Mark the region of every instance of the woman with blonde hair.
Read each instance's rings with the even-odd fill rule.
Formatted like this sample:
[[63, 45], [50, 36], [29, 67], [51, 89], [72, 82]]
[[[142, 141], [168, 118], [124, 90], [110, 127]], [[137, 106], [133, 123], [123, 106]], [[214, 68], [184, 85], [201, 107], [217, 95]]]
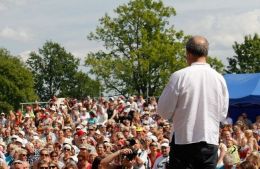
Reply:
[[253, 131], [251, 130], [245, 130], [245, 136], [247, 139], [247, 143], [252, 151], [258, 151], [258, 144], [256, 140], [253, 135]]

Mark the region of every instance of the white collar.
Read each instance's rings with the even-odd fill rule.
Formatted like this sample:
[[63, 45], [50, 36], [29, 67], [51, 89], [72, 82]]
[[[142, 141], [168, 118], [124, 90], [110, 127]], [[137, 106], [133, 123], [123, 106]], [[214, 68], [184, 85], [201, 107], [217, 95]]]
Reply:
[[194, 62], [190, 65], [192, 66], [197, 65], [205, 65], [209, 66], [209, 64], [204, 62]]

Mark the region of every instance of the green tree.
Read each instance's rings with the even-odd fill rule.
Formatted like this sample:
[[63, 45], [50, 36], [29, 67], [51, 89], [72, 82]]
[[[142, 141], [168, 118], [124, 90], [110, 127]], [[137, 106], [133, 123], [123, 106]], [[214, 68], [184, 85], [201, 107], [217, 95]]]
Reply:
[[258, 34], [256, 34], [253, 36], [249, 35], [244, 37], [244, 42], [240, 44], [237, 41], [233, 46], [233, 48], [236, 55], [227, 59], [229, 64], [226, 71], [229, 73], [253, 73], [260, 72], [260, 39]]
[[207, 58], [207, 62], [211, 65], [211, 67], [217, 71], [222, 74], [223, 72], [224, 74], [224, 65], [221, 60], [217, 59], [218, 58], [208, 56]]
[[51, 96], [60, 94], [67, 91], [64, 90], [70, 90], [70, 87], [74, 87], [71, 84], [73, 80], [72, 79], [77, 72], [78, 67], [79, 63], [79, 59], [75, 58], [72, 54], [68, 52], [62, 47], [58, 43], [47, 41], [43, 46], [38, 52], [31, 52], [27, 63], [29, 67], [33, 73], [35, 82], [35, 88], [39, 97], [43, 100], [48, 100]]
[[33, 88], [33, 77], [31, 73], [26, 67], [18, 58], [13, 56], [5, 49], [0, 49], [0, 82], [1, 80], [0, 87], [0, 111], [8, 112], [10, 110], [16, 109], [20, 108], [20, 103], [23, 102], [34, 101], [38, 98], [37, 97]]
[[72, 79], [71, 87], [67, 88], [70, 90], [62, 90], [64, 91], [61, 95], [65, 97], [68, 96], [75, 98], [81, 99], [86, 98], [86, 96], [96, 97], [99, 96], [100, 92], [100, 85], [98, 81], [94, 80], [93, 80], [86, 74], [80, 71], [81, 72], [77, 72]]
[[122, 5], [114, 10], [116, 14], [115, 18], [112, 18], [106, 14], [105, 16], [100, 19], [100, 24], [96, 29], [95, 33], [92, 33], [87, 37], [91, 40], [102, 41], [104, 44], [105, 50], [101, 50], [95, 53], [91, 52], [88, 55], [85, 62], [90, 68], [90, 72], [96, 75], [102, 82], [105, 86], [107, 90], [111, 90], [119, 94], [140, 94], [157, 95], [161, 92], [171, 73], [184, 67], [186, 64], [184, 55], [185, 53], [184, 47], [185, 37], [182, 31], [176, 31], [173, 26], [169, 25], [169, 18], [175, 15], [176, 13], [174, 8], [164, 6], [163, 1], [143, 0], [133, 0], [126, 4]]

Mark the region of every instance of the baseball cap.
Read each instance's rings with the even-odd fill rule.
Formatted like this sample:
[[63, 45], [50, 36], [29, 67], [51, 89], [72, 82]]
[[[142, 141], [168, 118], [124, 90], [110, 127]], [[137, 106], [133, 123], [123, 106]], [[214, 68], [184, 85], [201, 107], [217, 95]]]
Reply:
[[16, 139], [20, 137], [16, 135], [12, 135], [10, 138], [12, 139]]
[[94, 130], [94, 128], [91, 124], [88, 128], [88, 130]]
[[63, 149], [69, 149], [71, 152], [71, 148], [72, 148], [70, 144], [65, 144], [63, 147]]
[[25, 134], [25, 132], [21, 130], [20, 132], [19, 130], [19, 135], [20, 133], [23, 137]]
[[161, 147], [169, 147], [169, 144], [168, 143], [165, 143], [161, 144]]
[[105, 137], [103, 142], [105, 143], [106, 142], [110, 142], [110, 139], [107, 137]]
[[142, 127], [138, 127], [137, 126], [136, 131], [139, 132], [143, 131], [143, 128]]
[[88, 147], [88, 146], [84, 144], [80, 144], [79, 147], [81, 149], [87, 149]]
[[82, 129], [84, 127], [81, 125], [79, 125], [75, 128], [78, 129]]
[[23, 144], [23, 140], [19, 137], [15, 140], [15, 142], [19, 142], [19, 143]]
[[85, 134], [86, 133], [82, 130], [78, 130], [76, 133], [76, 135], [81, 136]]
[[110, 97], [109, 100], [114, 101], [114, 98], [112, 97]]

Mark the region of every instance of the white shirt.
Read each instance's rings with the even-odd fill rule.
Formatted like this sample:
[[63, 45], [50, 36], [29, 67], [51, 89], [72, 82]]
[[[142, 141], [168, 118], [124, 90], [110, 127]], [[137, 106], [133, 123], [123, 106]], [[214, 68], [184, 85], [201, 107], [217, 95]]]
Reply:
[[144, 163], [143, 165], [137, 166], [132, 167], [135, 169], [145, 169], [148, 164], [148, 155], [147, 151], [139, 149], [138, 152], [138, 156]]
[[162, 155], [158, 157], [155, 161], [154, 166], [153, 164], [153, 169], [165, 169], [166, 167], [166, 163], [169, 163], [169, 156], [165, 156], [165, 157]]
[[219, 123], [227, 116], [229, 96], [226, 83], [222, 75], [221, 75], [205, 63], [196, 62], [191, 65], [172, 74], [169, 82], [165, 88], [159, 100], [157, 111], [162, 117], [173, 121], [173, 126], [175, 134], [175, 144], [187, 144], [205, 141], [210, 144], [218, 145], [219, 137]]
[[130, 106], [130, 110], [133, 111], [137, 111], [138, 110], [138, 106], [136, 102], [133, 101]]

